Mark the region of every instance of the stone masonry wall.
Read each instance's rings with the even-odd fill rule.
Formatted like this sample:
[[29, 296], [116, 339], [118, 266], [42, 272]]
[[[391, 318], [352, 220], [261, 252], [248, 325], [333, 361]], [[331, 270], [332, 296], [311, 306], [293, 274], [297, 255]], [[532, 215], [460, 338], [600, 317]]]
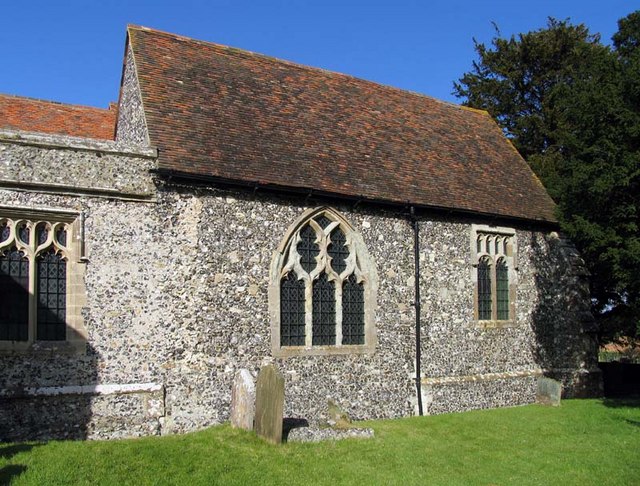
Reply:
[[[143, 405], [127, 405], [133, 398], [127, 394], [108, 396], [117, 427], [110, 429], [106, 421], [91, 421], [105, 399], [77, 395], [76, 409], [62, 406], [56, 420], [64, 422], [66, 411], [83, 409], [87, 423], [78, 425], [90, 437], [121, 437], [128, 428], [118, 410], [139, 410], [131, 415], [130, 435], [189, 431], [228, 420], [233, 375], [238, 368], [247, 368], [255, 374], [264, 363], [275, 362], [286, 378], [285, 416], [306, 418], [312, 422], [325, 420], [329, 398], [356, 419], [406, 416], [415, 413], [413, 234], [405, 216], [372, 208], [334, 205], [362, 235], [379, 274], [376, 326], [378, 344], [374, 355], [357, 355], [272, 358], [267, 292], [271, 256], [288, 228], [307, 208], [318, 204], [305, 200], [218, 189], [206, 190], [161, 186], [154, 200], [132, 201], [86, 195], [69, 195], [0, 190], [0, 205], [82, 210], [85, 215], [86, 270], [85, 277], [87, 304], [84, 315], [88, 338], [87, 354], [76, 356], [40, 356], [36, 354], [1, 357], [0, 389], [6, 392], [0, 400], [0, 417], [15, 417], [15, 404], [23, 389], [65, 386], [152, 383], [163, 387], [161, 412], [147, 413]], [[519, 249], [517, 320], [510, 328], [482, 329], [473, 318], [472, 266], [469, 253], [470, 221], [445, 221], [433, 217], [421, 220], [422, 348], [423, 397], [426, 414], [527, 403], [535, 399], [535, 377], [559, 364], [578, 375], [589, 370], [582, 330], [572, 325], [574, 314], [567, 313], [562, 298], [576, 283], [571, 276], [549, 288], [543, 287], [566, 267], [553, 237], [525, 230], [516, 231]], [[539, 337], [543, 321], [558, 330], [569, 329], [561, 340], [546, 344]], [[5, 439], [29, 435], [5, 424]], [[74, 404], [74, 395], [49, 399]], [[59, 424], [51, 423], [51, 435], [56, 437]], [[553, 359], [540, 350], [553, 347]], [[48, 400], [40, 396], [31, 398], [36, 404]]]
[[156, 191], [148, 172], [155, 164], [156, 151], [152, 149], [134, 147], [125, 143], [43, 134], [35, 134], [13, 131], [0, 131], [0, 187], [39, 189], [51, 191], [90, 192], [124, 196], [150, 197]]
[[149, 145], [149, 140], [143, 108], [141, 95], [139, 90], [133, 55], [130, 44], [127, 50], [127, 54], [125, 59], [119, 104], [118, 117], [116, 129], [116, 140], [120, 142], [124, 142], [139, 146], [145, 147]]

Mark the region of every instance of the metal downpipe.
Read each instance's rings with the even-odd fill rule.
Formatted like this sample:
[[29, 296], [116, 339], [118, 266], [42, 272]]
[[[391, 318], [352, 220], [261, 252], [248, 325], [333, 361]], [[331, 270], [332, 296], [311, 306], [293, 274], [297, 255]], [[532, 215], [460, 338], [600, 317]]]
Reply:
[[416, 362], [416, 387], [418, 407], [418, 412], [419, 416], [423, 416], [423, 407], [421, 389], [421, 334], [420, 313], [421, 309], [420, 296], [420, 286], [419, 231], [419, 224], [415, 214], [415, 208], [411, 205], [410, 212], [414, 235], [414, 247], [415, 289], [414, 304], [416, 321], [415, 326]]

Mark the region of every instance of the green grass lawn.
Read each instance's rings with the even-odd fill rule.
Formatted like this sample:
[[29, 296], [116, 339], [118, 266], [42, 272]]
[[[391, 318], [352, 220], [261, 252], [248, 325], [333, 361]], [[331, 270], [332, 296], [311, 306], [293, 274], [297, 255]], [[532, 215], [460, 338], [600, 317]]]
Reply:
[[386, 484], [503, 485], [512, 484], [575, 485], [640, 484], [640, 400], [567, 400], [558, 408], [535, 405], [513, 408], [364, 423], [375, 430], [376, 438], [307, 444], [293, 443], [273, 447], [245, 431], [235, 430], [226, 425], [187, 435], [115, 441], [57, 442], [0, 445], [0, 484], [37, 485], [73, 484], [180, 484]]

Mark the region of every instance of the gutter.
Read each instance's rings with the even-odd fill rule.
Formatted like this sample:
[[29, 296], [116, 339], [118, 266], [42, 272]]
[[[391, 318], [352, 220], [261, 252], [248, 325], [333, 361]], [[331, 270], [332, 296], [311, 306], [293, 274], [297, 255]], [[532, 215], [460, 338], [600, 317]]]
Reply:
[[[171, 169], [160, 168], [149, 170], [150, 173], [165, 178], [171, 182], [187, 182], [193, 185], [197, 184], [222, 186], [234, 188], [250, 188], [254, 194], [259, 191], [304, 196], [308, 199], [312, 197], [318, 199], [333, 199], [358, 204], [367, 203], [403, 212], [407, 210], [408, 201], [393, 201], [368, 197], [361, 195], [348, 195], [306, 187], [300, 187], [281, 185], [257, 181], [248, 181], [209, 175], [197, 174]], [[559, 228], [559, 222], [544, 220], [534, 220], [525, 218], [488, 213], [483, 213], [475, 211], [462, 209], [428, 205], [412, 204], [415, 210], [426, 211], [450, 217], [451, 215], [464, 216], [485, 221], [491, 225], [511, 225], [518, 223], [529, 228], [544, 229], [556, 232]]]

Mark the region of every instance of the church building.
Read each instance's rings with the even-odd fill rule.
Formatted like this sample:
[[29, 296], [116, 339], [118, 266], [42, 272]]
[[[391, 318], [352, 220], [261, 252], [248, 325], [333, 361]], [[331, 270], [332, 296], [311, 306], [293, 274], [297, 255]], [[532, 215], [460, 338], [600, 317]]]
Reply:
[[594, 321], [590, 312], [588, 273], [574, 246], [559, 234], [554, 202], [488, 113], [352, 77], [138, 26], [128, 26], [119, 99], [106, 110], [0, 94], [0, 441], [64, 438], [113, 438], [187, 432], [229, 420], [232, 384], [238, 370], [247, 369], [255, 376], [264, 364], [275, 364], [285, 377], [285, 416], [321, 424], [331, 401], [354, 419], [390, 418], [525, 404], [535, 401], [537, 380], [545, 375], [563, 382], [563, 397], [589, 397], [601, 392]]

